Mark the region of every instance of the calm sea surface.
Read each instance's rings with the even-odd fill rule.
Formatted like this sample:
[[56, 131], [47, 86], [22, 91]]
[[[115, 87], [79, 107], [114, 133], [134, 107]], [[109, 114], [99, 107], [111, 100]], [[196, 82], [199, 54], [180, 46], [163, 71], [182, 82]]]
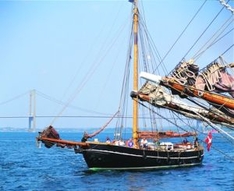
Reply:
[[[178, 191], [182, 190], [193, 191], [234, 191], [234, 162], [225, 156], [234, 156], [234, 144], [229, 144], [218, 134], [213, 134], [213, 146], [210, 152], [206, 152], [203, 165], [196, 167], [176, 169], [164, 170], [130, 172], [126, 171], [103, 171], [95, 172], [89, 171], [81, 155], [73, 153], [73, 150], [57, 148], [48, 149], [42, 146], [42, 148], [37, 148], [35, 140], [37, 133], [19, 132], [0, 132], [0, 186], [0, 190], [10, 190], [14, 191], [23, 190], [45, 191], [60, 190], [85, 190], [89, 191], [98, 190], [121, 190], [138, 191], [171, 190]], [[80, 140], [82, 133], [60, 133], [63, 139]]]

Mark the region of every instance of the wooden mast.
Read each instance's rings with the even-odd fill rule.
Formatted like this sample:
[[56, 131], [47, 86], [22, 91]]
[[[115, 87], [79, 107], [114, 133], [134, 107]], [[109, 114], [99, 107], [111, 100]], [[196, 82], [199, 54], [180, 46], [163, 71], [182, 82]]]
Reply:
[[[134, 47], [133, 51], [134, 51], [133, 69], [133, 89], [134, 91], [138, 91], [138, 13], [137, 0], [134, 0], [133, 18], [134, 42]], [[134, 101], [133, 99], [133, 126], [132, 130], [134, 146], [137, 147], [138, 147], [138, 103], [136, 98]]]

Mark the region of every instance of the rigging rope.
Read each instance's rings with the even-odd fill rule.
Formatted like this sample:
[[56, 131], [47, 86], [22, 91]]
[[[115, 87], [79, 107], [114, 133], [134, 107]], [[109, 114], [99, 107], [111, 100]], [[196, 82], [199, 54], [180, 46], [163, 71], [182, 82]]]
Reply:
[[121, 33], [121, 31], [125, 28], [125, 24], [124, 26], [121, 26], [119, 30], [120, 30], [118, 34], [109, 44], [107, 49], [105, 50], [100, 49], [100, 52], [104, 52], [102, 56], [91, 65], [90, 69], [85, 75], [79, 86], [76, 89], [74, 93], [68, 100], [64, 106], [61, 110], [57, 115], [58, 116], [54, 118], [50, 124], [53, 125], [53, 124], [62, 114], [65, 110], [71, 103], [76, 97], [87, 83], [96, 70], [97, 70], [98, 66], [100, 66], [104, 59], [107, 55], [107, 53], [114, 47], [115, 41], [116, 43], [119, 38]]
[[228, 0], [227, 2], [224, 0], [219, 0], [222, 5], [226, 8], [228, 9], [226, 10], [230, 10], [233, 15], [234, 13], [234, 9], [227, 3], [231, 0]]
[[[211, 125], [211, 127], [219, 132], [223, 132], [226, 136], [227, 135], [226, 139], [231, 142], [231, 140], [229, 139], [227, 139], [227, 137], [232, 138], [230, 139], [234, 140], [234, 137], [229, 134], [226, 132], [222, 130], [217, 126], [215, 125], [207, 119], [205, 117], [201, 116], [200, 117], [204, 118], [204, 120], [206, 123]], [[188, 132], [187, 130], [181, 127], [177, 124], [175, 123], [177, 122], [173, 122], [167, 118], [155, 111], [151, 111], [161, 117], [172, 124], [173, 124], [178, 128], [182, 129], [183, 131]], [[234, 158], [231, 156], [216, 148], [214, 148], [214, 149], [222, 154], [231, 160], [234, 161]], [[145, 104], [139, 102], [139, 104], [143, 106], [144, 107], [148, 108], [150, 110], [152, 110], [145, 105]], [[195, 129], [195, 128], [188, 124], [187, 124], [191, 129]], [[182, 119], [181, 118], [181, 122], [184, 122], [182, 123], [186, 124]], [[178, 118], [179, 120], [180, 118], [177, 114], [175, 114]], [[195, 130], [198, 132], [201, 133], [201, 131], [198, 131], [198, 129]], [[205, 141], [200, 139], [204, 144], [205, 142]], [[199, 113], [196, 114], [200, 115]], [[219, 131], [220, 130], [222, 131]]]
[[195, 46], [201, 38], [210, 27], [211, 25], [217, 18], [220, 14], [224, 8], [225, 7], [223, 7], [214, 18], [210, 23], [201, 34], [194, 43], [191, 47], [187, 52], [184, 57], [185, 58], [188, 54]]
[[[226, 33], [222, 36], [221, 35], [231, 24], [232, 26], [232, 24], [234, 20], [234, 18], [231, 16], [220, 28], [216, 33], [214, 33], [212, 37], [205, 43], [203, 47], [202, 46], [198, 52], [197, 50], [197, 53], [192, 57], [197, 60], [202, 54], [212, 46], [222, 39], [230, 33], [233, 29], [233, 28]], [[213, 37], [213, 41], [211, 43], [211, 41]]]
[[[159, 65], [163, 62], [166, 57], [171, 51], [172, 49], [176, 44], [185, 32], [192, 22], [196, 17], [203, 7], [207, 1], [208, 0], [205, 0], [201, 6], [199, 8], [193, 17], [189, 22], [182, 32], [171, 47], [165, 55], [162, 60], [160, 64]], [[187, 52], [186, 56], [188, 54]]]
[[119, 112], [118, 110], [109, 120], [106, 124], [103, 125], [100, 129], [95, 132], [91, 134], [84, 133], [84, 136], [86, 136], [86, 138], [91, 138], [95, 136], [104, 130], [116, 116]]
[[221, 55], [223, 55], [231, 49], [234, 45], [233, 43], [228, 49], [224, 51]]
[[[146, 25], [146, 22], [143, 17], [139, 14], [139, 18], [142, 22], [141, 21], [141, 25], [139, 25], [139, 32], [140, 36], [141, 46], [144, 47], [143, 45], [144, 43], [145, 45], [143, 36], [144, 37], [147, 39], [148, 45], [147, 43], [149, 50], [147, 51], [153, 52], [155, 52], [150, 55], [150, 59], [146, 59], [147, 61], [152, 60], [150, 61], [155, 60], [154, 55], [157, 57], [159, 64], [155, 67], [157, 68], [152, 68], [152, 72], [155, 73], [155, 72], [163, 62], [163, 60], [161, 56], [160, 55], [159, 51], [154, 43], [152, 36], [150, 34]], [[167, 69], [164, 64], [162, 67], [163, 72], [166, 73], [167, 73]], [[145, 55], [143, 52], [143, 58], [148, 58], [148, 55]], [[142, 32], [143, 34], [140, 33]], [[148, 70], [143, 70], [146, 71]], [[153, 65], [152, 67], [154, 67]]]
[[[36, 93], [37, 95], [42, 97], [52, 102], [56, 103], [60, 105], [66, 106], [66, 104], [68, 103], [59, 100], [46, 94], [41, 92], [37, 90]], [[69, 107], [70, 108], [79, 110], [84, 111], [90, 113], [94, 113], [102, 115], [108, 115], [109, 117], [109, 114], [97, 112], [92, 110], [85, 109], [80, 107], [78, 107], [74, 105], [71, 105], [71, 104], [66, 107]]]
[[[152, 110], [152, 109], [148, 107], [144, 104], [140, 102], [137, 102], [144, 107], [149, 109], [149, 110], [153, 112], [151, 113], [154, 113], [163, 119], [164, 119], [170, 123], [174, 125], [178, 128], [179, 128], [188, 133], [189, 131], [183, 128], [168, 118], [167, 117], [160, 114], [154, 110]], [[186, 121], [182, 120], [181, 120], [183, 123], [187, 125], [192, 129], [196, 131], [195, 128], [192, 127], [188, 124], [184, 122]], [[175, 113], [174, 113], [178, 118], [179, 119], [181, 118]], [[176, 119], [174, 118], [173, 118], [174, 120]]]

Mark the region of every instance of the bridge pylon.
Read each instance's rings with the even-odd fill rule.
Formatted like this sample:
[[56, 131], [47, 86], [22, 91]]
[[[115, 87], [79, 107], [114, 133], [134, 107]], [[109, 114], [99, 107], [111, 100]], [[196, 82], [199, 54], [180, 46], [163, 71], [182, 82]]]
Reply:
[[35, 89], [30, 91], [29, 110], [29, 117], [28, 130], [31, 131], [35, 131], [36, 127], [36, 91]]

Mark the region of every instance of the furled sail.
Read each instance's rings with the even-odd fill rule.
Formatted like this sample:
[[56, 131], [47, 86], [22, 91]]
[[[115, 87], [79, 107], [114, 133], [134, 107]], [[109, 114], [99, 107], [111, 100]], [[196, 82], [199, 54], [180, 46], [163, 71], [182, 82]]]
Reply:
[[[222, 64], [223, 60], [220, 58], [210, 64], [199, 73], [198, 71], [198, 67], [193, 60], [186, 62], [182, 62], [178, 64], [169, 76], [163, 77], [151, 74], [150, 76], [148, 73], [146, 78], [143, 72], [141, 77], [153, 82], [164, 86], [170, 89], [172, 93], [180, 96], [181, 98], [196, 97], [200, 98], [206, 101], [225, 115], [229, 116], [230, 119], [228, 119], [229, 123], [233, 124], [234, 110], [234, 77], [229, 74], [228, 69], [232, 69], [234, 67], [234, 63], [226, 65]], [[228, 93], [231, 97], [224, 94], [222, 93]]]
[[233, 98], [234, 96], [234, 77], [229, 74], [227, 70], [228, 69], [230, 69], [234, 67], [234, 63], [231, 63], [227, 65], [224, 65], [223, 62], [224, 62], [221, 57], [208, 65], [203, 69], [199, 72], [199, 68], [194, 62], [194, 60], [180, 62], [171, 73], [168, 77], [174, 80], [180, 84], [186, 86], [193, 86], [197, 89], [202, 91], [206, 91], [220, 93], [229, 93]]
[[[187, 117], [197, 119], [202, 121], [204, 117], [209, 119], [214, 123], [218, 123], [218, 124], [222, 123], [226, 125], [234, 124], [234, 119], [230, 117], [225, 115], [221, 112], [215, 108], [209, 109], [210, 110], [201, 107], [190, 105], [187, 103], [175, 98], [176, 97], [171, 94], [169, 94], [166, 90], [166, 89], [159, 85], [150, 83], [151, 82], [148, 82], [143, 85], [139, 91], [131, 93], [132, 98], [138, 98], [142, 101], [145, 101], [156, 107], [160, 107], [168, 109], [174, 111]], [[145, 76], [143, 75], [146, 74], [145, 78], [147, 79], [147, 74], [145, 73], [141, 73], [141, 76]], [[149, 80], [153, 78], [148, 78]]]

